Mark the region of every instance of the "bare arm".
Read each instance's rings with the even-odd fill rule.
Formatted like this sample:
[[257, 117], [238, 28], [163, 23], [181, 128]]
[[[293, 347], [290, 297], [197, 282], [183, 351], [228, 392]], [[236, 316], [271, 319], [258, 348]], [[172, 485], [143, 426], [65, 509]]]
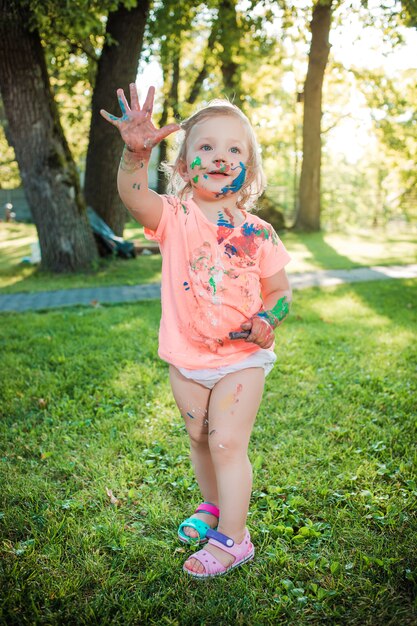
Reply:
[[160, 129], [156, 128], [152, 122], [152, 114], [155, 91], [154, 87], [150, 87], [142, 109], [140, 106], [136, 86], [133, 82], [130, 86], [130, 108], [122, 89], [116, 90], [122, 115], [121, 117], [117, 117], [104, 110], [100, 110], [101, 116], [118, 129], [125, 143], [118, 172], [118, 188], [121, 199], [134, 218], [145, 227], [155, 230], [159, 223], [162, 213], [162, 198], [148, 187], [148, 167], [152, 149], [163, 139], [180, 128], [178, 124], [170, 124]]
[[246, 340], [250, 342], [254, 342], [262, 348], [268, 348], [273, 344], [274, 338], [274, 330], [277, 326], [281, 325], [288, 315], [292, 297], [292, 292], [285, 269], [283, 269], [272, 276], [262, 280], [261, 286], [264, 308], [250, 320], [241, 325], [242, 331], [250, 331]]

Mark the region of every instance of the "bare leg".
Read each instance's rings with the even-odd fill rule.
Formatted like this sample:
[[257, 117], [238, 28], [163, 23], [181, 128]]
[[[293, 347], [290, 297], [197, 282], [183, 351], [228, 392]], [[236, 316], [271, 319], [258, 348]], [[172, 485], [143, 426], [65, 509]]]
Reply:
[[[199, 486], [204, 500], [218, 506], [217, 482], [208, 442], [208, 407], [211, 390], [195, 382], [184, 377], [174, 366], [170, 366], [170, 381], [174, 397], [182, 416], [190, 439], [191, 459]], [[213, 528], [217, 525], [218, 521], [215, 516], [205, 513], [197, 513], [192, 516], [200, 519]], [[183, 532], [191, 537], [197, 537], [197, 532], [189, 527], [185, 527]]]
[[[250, 435], [262, 397], [264, 382], [264, 370], [260, 368], [251, 368], [229, 374], [216, 384], [212, 391], [209, 404], [209, 446], [216, 475], [219, 500], [220, 518], [218, 530], [239, 543], [243, 540], [252, 486], [252, 469], [247, 454]], [[222, 550], [209, 544], [206, 548], [227, 567], [234, 559]], [[191, 557], [185, 564], [188, 569], [198, 572], [204, 572], [202, 564]]]

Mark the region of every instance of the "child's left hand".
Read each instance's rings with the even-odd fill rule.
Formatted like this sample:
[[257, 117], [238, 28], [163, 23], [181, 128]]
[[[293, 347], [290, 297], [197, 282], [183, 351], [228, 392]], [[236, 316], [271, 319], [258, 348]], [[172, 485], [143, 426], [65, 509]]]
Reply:
[[275, 337], [273, 328], [266, 319], [255, 315], [254, 317], [241, 325], [242, 330], [248, 330], [250, 333], [246, 340], [246, 341], [255, 343], [264, 349], [271, 347], [274, 341]]

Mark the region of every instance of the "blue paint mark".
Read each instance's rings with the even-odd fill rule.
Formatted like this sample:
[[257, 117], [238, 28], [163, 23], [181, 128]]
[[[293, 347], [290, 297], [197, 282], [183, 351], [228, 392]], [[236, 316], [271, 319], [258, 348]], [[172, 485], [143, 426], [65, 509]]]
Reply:
[[229, 243], [225, 245], [225, 254], [230, 258], [233, 256], [237, 255], [237, 248]]
[[232, 224], [226, 219], [221, 211], [219, 211], [218, 214], [218, 218], [217, 225], [219, 226], [223, 226], [229, 228], [234, 228], [233, 224]]
[[245, 180], [246, 174], [246, 169], [244, 163], [240, 162], [236, 168], [231, 168], [234, 170], [240, 166], [241, 170], [237, 177], [228, 185], [222, 188], [219, 194], [218, 193], [216, 197], [227, 194], [228, 192], [235, 193], [241, 189]]
[[189, 286], [188, 282], [184, 282], [183, 285], [184, 286], [186, 291], [189, 290], [190, 290], [190, 286]]
[[246, 236], [251, 236], [258, 233], [257, 232], [257, 231], [254, 224], [249, 224], [245, 223], [242, 227], [243, 234]]
[[194, 417], [191, 413], [187, 412], [187, 416], [191, 418], [191, 419], [195, 419], [195, 415]]
[[206, 179], [208, 179], [208, 175], [207, 174], [203, 174], [203, 178]]
[[118, 96], [119, 105], [122, 113], [122, 118], [120, 118], [120, 121], [124, 121], [128, 119], [128, 118], [125, 106], [121, 96]]

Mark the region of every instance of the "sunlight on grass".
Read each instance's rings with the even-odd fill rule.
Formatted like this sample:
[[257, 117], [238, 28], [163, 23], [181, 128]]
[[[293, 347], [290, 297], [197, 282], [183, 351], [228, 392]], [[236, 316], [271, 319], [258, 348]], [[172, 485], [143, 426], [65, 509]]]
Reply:
[[355, 319], [362, 325], [366, 326], [369, 324], [381, 326], [391, 323], [391, 320], [382, 315], [378, 315], [373, 309], [371, 305], [367, 305], [363, 300], [350, 293], [343, 297], [343, 296], [329, 304], [327, 294], [323, 293], [323, 302], [327, 302], [324, 308], [319, 299], [310, 309], [317, 312], [321, 319], [328, 323], [337, 323], [344, 322], [347, 314], [353, 319]]
[[320, 269], [349, 269], [355, 267], [374, 265], [384, 265], [417, 263], [417, 232], [412, 230], [408, 232], [393, 232], [373, 231], [338, 233], [322, 233], [298, 234], [291, 232], [282, 234], [282, 239], [293, 259], [288, 267], [289, 274]]

